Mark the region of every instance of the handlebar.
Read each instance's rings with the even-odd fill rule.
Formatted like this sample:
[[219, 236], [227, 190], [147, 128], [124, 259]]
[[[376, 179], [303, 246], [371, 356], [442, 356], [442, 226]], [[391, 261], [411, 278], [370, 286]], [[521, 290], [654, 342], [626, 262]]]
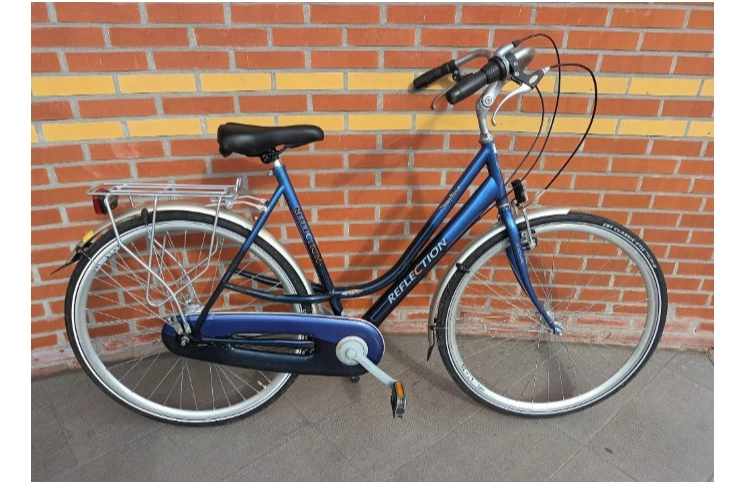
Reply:
[[[531, 48], [517, 49], [515, 43], [509, 43], [495, 52], [482, 49], [470, 53], [463, 57], [456, 60], [451, 60], [440, 66], [425, 72], [416, 78], [413, 83], [415, 89], [419, 90], [452, 73], [457, 83], [448, 90], [445, 94], [447, 101], [453, 105], [465, 99], [487, 85], [500, 81], [504, 82], [511, 77], [521, 82], [526, 83], [524, 71], [535, 55], [535, 50]], [[488, 57], [487, 63], [477, 72], [461, 77], [457, 68], [461, 65], [477, 57]], [[531, 82], [531, 89], [536, 84]]]

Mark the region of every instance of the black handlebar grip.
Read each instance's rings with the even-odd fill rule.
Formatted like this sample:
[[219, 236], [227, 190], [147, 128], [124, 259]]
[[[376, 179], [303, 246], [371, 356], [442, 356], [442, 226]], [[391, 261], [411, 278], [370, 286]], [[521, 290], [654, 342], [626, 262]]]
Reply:
[[499, 60], [492, 58], [482, 69], [464, 78], [449, 90], [446, 94], [446, 98], [450, 104], [455, 104], [473, 94], [486, 85], [506, 78], [507, 73], [503, 65]]
[[454, 60], [452, 60], [438, 67], [425, 72], [416, 78], [413, 82], [414, 88], [418, 90], [423, 88], [435, 82], [450, 73], [454, 72], [457, 68]]
[[461, 81], [447, 91], [446, 96], [447, 101], [452, 105], [453, 105], [468, 97], [483, 87], [488, 83], [487, 75], [483, 71], [478, 71], [464, 77]]

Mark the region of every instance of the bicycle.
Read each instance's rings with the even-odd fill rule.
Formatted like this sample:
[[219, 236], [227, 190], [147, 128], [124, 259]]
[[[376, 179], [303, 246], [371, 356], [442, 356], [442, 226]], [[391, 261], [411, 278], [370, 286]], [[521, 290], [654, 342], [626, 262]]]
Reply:
[[[481, 148], [394, 266], [374, 281], [347, 287], [335, 287], [280, 155], [286, 150], [322, 140], [325, 133], [315, 126], [262, 127], [229, 123], [219, 126], [217, 137], [220, 154], [256, 157], [269, 166], [278, 186], [268, 201], [242, 192], [240, 177], [235, 186], [122, 183], [101, 185], [89, 191], [96, 211], [109, 219], [85, 235], [63, 267], [76, 263], [65, 298], [66, 332], [80, 366], [106, 394], [130, 410], [162, 422], [193, 425], [225, 423], [258, 412], [277, 399], [300, 374], [353, 377], [369, 372], [390, 389], [393, 417], [402, 417], [407, 403], [403, 386], [378, 367], [384, 353], [384, 338], [377, 328], [466, 232], [494, 207], [499, 220], [460, 252], [444, 274], [431, 301], [428, 322], [428, 360], [435, 345], [452, 379], [471, 398], [501, 412], [531, 417], [554, 416], [582, 410], [612, 395], [637, 375], [660, 341], [667, 313], [667, 294], [664, 276], [654, 255], [637, 234], [608, 219], [563, 208], [531, 208], [527, 202], [524, 179], [504, 180], [486, 118], [501, 89], [509, 80], [519, 84], [494, 110], [494, 117], [507, 100], [535, 89], [548, 68], [527, 72], [536, 50], [519, 46], [527, 37], [495, 50], [480, 49], [422, 74], [413, 83], [418, 90], [450, 74], [457, 83], [441, 95], [454, 105], [485, 87], [476, 105]], [[320, 282], [309, 282], [293, 256], [263, 227], [281, 199], [285, 200]], [[342, 300], [383, 292], [361, 318], [345, 317]], [[446, 224], [445, 220], [484, 168], [488, 175]], [[479, 71], [463, 76], [458, 67], [481, 56], [489, 60]], [[241, 203], [259, 212], [255, 223], [230, 210]], [[113, 210], [123, 198], [133, 208], [115, 216]], [[193, 198], [210, 199], [208, 204], [183, 201]], [[138, 206], [139, 196], [149, 202]]]

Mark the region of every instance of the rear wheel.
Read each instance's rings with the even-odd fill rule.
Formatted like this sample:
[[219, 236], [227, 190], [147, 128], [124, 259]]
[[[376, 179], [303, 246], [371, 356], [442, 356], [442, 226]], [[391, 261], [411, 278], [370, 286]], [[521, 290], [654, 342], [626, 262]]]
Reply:
[[667, 294], [664, 278], [658, 263], [647, 246], [629, 230], [609, 220], [592, 215], [571, 213], [540, 219], [530, 224], [538, 241], [537, 247], [525, 252], [530, 278], [538, 296], [555, 321], [563, 327], [563, 335], [554, 335], [522, 290], [513, 275], [505, 251], [509, 244], [506, 232], [499, 233], [478, 247], [461, 265], [447, 285], [442, 297], [436, 321], [439, 352], [451, 376], [464, 391], [481, 403], [503, 412], [528, 416], [554, 416], [580, 410], [606, 398], [628, 383], [644, 365], [660, 340], [667, 312]]
[[[118, 226], [123, 247], [117, 242], [113, 229], [101, 236], [79, 262], [72, 274], [66, 297], [65, 312], [67, 333], [74, 352], [83, 369], [104, 392], [125, 407], [159, 421], [192, 425], [221, 423], [246, 416], [262, 409], [279, 397], [295, 379], [295, 375], [246, 369], [180, 357], [166, 349], [161, 338], [161, 330], [169, 318], [179, 313], [198, 312], [212, 293], [226, 269], [248, 235], [247, 229], [220, 218], [216, 224], [213, 216], [190, 212], [158, 212], [154, 226], [151, 218], [146, 224], [139, 216]], [[307, 294], [301, 276], [285, 258], [258, 236], [239, 266], [248, 276], [233, 275], [231, 283], [277, 293]], [[225, 290], [211, 312], [309, 312], [310, 308], [289, 304], [273, 303]], [[136, 257], [149, 265], [158, 277], [154, 277], [137, 261]]]

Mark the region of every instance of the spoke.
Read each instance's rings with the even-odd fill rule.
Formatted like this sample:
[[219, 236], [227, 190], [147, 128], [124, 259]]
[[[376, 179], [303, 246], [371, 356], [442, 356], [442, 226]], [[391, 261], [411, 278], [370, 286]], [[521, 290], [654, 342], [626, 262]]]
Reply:
[[192, 391], [192, 395], [194, 399], [195, 405], [195, 410], [199, 410], [198, 404], [195, 392], [191, 375], [189, 368], [188, 361], [188, 359], [185, 359], [186, 370], [189, 381], [189, 384]]
[[[177, 365], [180, 359], [181, 358], [178, 358], [167, 372], [156, 386], [151, 392], [148, 396], [147, 398], [150, 399], [155, 392], [170, 374]], [[170, 392], [169, 395], [170, 397]]]

